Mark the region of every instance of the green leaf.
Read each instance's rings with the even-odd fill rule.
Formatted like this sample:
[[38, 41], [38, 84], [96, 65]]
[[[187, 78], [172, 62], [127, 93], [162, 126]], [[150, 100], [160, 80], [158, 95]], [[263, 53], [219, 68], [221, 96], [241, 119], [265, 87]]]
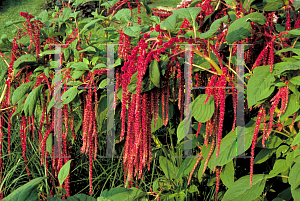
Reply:
[[63, 165], [58, 174], [58, 178], [60, 186], [61, 186], [69, 174], [70, 168], [70, 164], [72, 159], [68, 161]]
[[136, 73], [132, 75], [131, 80], [128, 86], [128, 91], [132, 93], [136, 93], [137, 83], [138, 80], [137, 79], [138, 72], [136, 72]]
[[47, 153], [48, 151], [51, 155], [52, 154], [52, 150], [53, 142], [52, 133], [50, 133], [46, 141], [46, 147]]
[[291, 146], [295, 146], [296, 144], [300, 143], [300, 130], [294, 139], [291, 145]]
[[138, 37], [140, 33], [141, 29], [141, 27], [139, 26], [132, 26], [128, 27], [129, 28], [125, 27], [123, 28], [123, 32], [127, 35], [133, 37]]
[[288, 104], [286, 109], [284, 113], [280, 115], [280, 122], [282, 122], [288, 117], [292, 115], [299, 110], [300, 106], [299, 104], [299, 100], [296, 96], [295, 94], [290, 94], [288, 97]]
[[113, 17], [111, 20], [112, 21], [119, 20], [123, 22], [123, 23], [127, 23], [132, 21], [133, 20], [132, 18], [130, 9], [124, 8], [126, 9], [122, 9], [117, 12]]
[[89, 68], [87, 64], [83, 62], [76, 62], [78, 63], [74, 63], [70, 66], [76, 69], [77, 70], [88, 70], [89, 72]]
[[163, 30], [167, 30], [174, 31], [176, 27], [177, 14], [173, 14], [166, 19], [160, 23], [160, 28]]
[[260, 174], [257, 174], [253, 175], [253, 182], [251, 186], [249, 185], [250, 183], [250, 175], [243, 176], [243, 177], [234, 182], [226, 192], [222, 200], [223, 201], [240, 200], [247, 201], [251, 201], [255, 199], [260, 196], [264, 189], [267, 176], [268, 175]]
[[283, 145], [279, 147], [278, 148], [276, 151], [276, 158], [279, 158], [281, 155], [282, 152], [283, 154], [286, 153], [289, 148], [289, 146], [285, 145]]
[[149, 70], [150, 78], [153, 83], [156, 87], [160, 87], [160, 72], [158, 64], [158, 62], [155, 58], [151, 63], [149, 67]]
[[216, 166], [222, 166], [233, 160], [233, 157], [241, 154], [249, 148], [251, 144], [253, 136], [254, 131], [255, 127], [248, 127], [246, 126], [244, 130], [245, 138], [245, 144], [242, 143], [238, 144], [236, 143], [237, 127], [234, 132], [231, 132], [226, 135], [221, 141], [219, 153], [219, 157], [217, 159], [216, 156], [216, 148], [212, 154], [211, 158], [208, 163], [208, 167], [212, 169]]
[[91, 46], [90, 46], [78, 52], [86, 52], [84, 51], [96, 52], [96, 51], [95, 47]]
[[260, 11], [265, 11], [269, 12], [272, 11], [276, 11], [283, 7], [284, 6], [282, 1], [280, 0], [266, 0], [262, 1], [260, 0], [257, 0], [253, 1], [250, 5], [250, 7]]
[[180, 167], [175, 178], [176, 181], [178, 179], [184, 177], [190, 174], [192, 171], [198, 159], [199, 158], [185, 158], [181, 165], [180, 166]]
[[105, 190], [101, 193], [100, 197], [97, 198], [97, 201], [120, 201], [120, 200], [124, 201], [128, 201], [139, 200], [139, 198], [144, 197], [145, 193], [141, 190], [133, 187], [129, 189], [121, 187], [117, 187], [115, 188], [111, 188], [109, 191]]
[[189, 126], [191, 125], [191, 120], [190, 118], [187, 122], [186, 117], [185, 119], [181, 121], [177, 128], [177, 144], [185, 137], [189, 130]]
[[18, 61], [15, 61], [13, 65], [14, 69], [19, 68], [21, 68], [27, 65], [29, 66], [33, 65], [37, 65], [38, 63], [36, 61], [36, 55], [34, 54], [26, 54], [21, 56], [16, 60]]
[[40, 96], [42, 92], [41, 91], [43, 85], [41, 85], [37, 87], [30, 93], [29, 94], [26, 99], [24, 105], [23, 111], [24, 111], [26, 117], [32, 116], [34, 113], [38, 99]]
[[69, 81], [68, 80], [67, 85], [71, 85], [76, 87], [82, 85], [82, 82], [80, 81]]
[[160, 24], [160, 18], [157, 16], [151, 16], [150, 19], [151, 20], [155, 22], [156, 24]]
[[16, 103], [25, 96], [26, 96], [27, 93], [31, 92], [31, 91], [33, 87], [33, 82], [28, 82], [26, 83], [25, 83], [18, 87], [14, 92], [12, 98], [12, 104], [14, 105]]
[[15, 190], [13, 192], [3, 199], [3, 201], [26, 201], [24, 200], [38, 201], [38, 193], [37, 189], [38, 185], [47, 177], [40, 177], [36, 178], [23, 185]]
[[173, 14], [178, 14], [179, 19], [180, 18], [184, 18], [183, 19], [187, 18], [187, 20], [191, 23], [193, 27], [196, 27], [196, 18], [200, 12], [202, 8], [200, 7], [191, 7], [189, 8], [183, 8], [176, 10], [173, 11]]
[[210, 28], [207, 32], [200, 34], [200, 39], [203, 39], [208, 38], [214, 35], [220, 27], [221, 25], [221, 23], [226, 23], [228, 19], [228, 16], [227, 15], [222, 18], [218, 19], [211, 24]]
[[72, 14], [71, 8], [65, 7], [63, 10], [63, 14], [62, 12], [63, 16], [62, 14], [63, 20], [64, 22], [69, 19], [71, 12]]
[[210, 96], [206, 104], [205, 103], [206, 97], [207, 99], [207, 94], [200, 94], [192, 103], [192, 114], [197, 121], [200, 122], [204, 123], [211, 119], [215, 109], [213, 96]]
[[300, 165], [299, 163], [295, 163], [291, 169], [289, 174], [289, 178], [288, 180], [291, 186], [291, 190], [293, 190], [297, 188], [300, 184]]
[[80, 32], [81, 35], [86, 29], [87, 29], [91, 26], [95, 24], [97, 22], [103, 19], [100, 19], [102, 18], [93, 20], [86, 24]]
[[300, 61], [296, 62], [282, 62], [274, 64], [274, 69], [272, 73], [275, 75], [279, 75], [283, 72], [289, 70], [299, 70], [300, 68]]
[[294, 77], [289, 81], [296, 85], [300, 85], [300, 76], [295, 76], [297, 77]]
[[175, 165], [174, 166], [172, 162], [165, 157], [161, 156], [159, 156], [159, 162], [160, 166], [164, 173], [167, 179], [174, 179], [176, 174], [177, 174], [178, 170], [178, 169]]
[[300, 55], [300, 50], [298, 49], [289, 47], [289, 48], [282, 49], [278, 51], [277, 50], [275, 54], [279, 55], [279, 53], [288, 52], [290, 51], [298, 55]]
[[286, 163], [285, 159], [277, 159], [275, 163], [272, 170], [271, 170], [269, 174], [269, 178], [272, 178], [283, 172], [285, 172], [289, 168], [286, 164]]
[[81, 77], [84, 73], [84, 71], [77, 71], [77, 70], [73, 72], [72, 77], [73, 79], [77, 79]]
[[66, 104], [70, 103], [76, 96], [78, 93], [78, 92], [77, 88], [73, 87], [75, 88], [70, 88], [64, 93], [62, 95], [61, 100], [62, 98], [62, 103], [63, 105]]
[[103, 79], [99, 85], [99, 88], [105, 88], [107, 85], [107, 79], [104, 79], [104, 81]]
[[248, 108], [249, 108], [254, 105], [263, 97], [264, 97], [262, 94], [270, 89], [270, 88], [275, 79], [271, 72], [270, 74], [270, 69], [265, 67], [266, 66], [262, 66], [260, 67], [256, 67], [254, 70], [253, 74], [250, 78], [248, 82], [247, 88], [247, 92]]
[[278, 136], [274, 135], [270, 135], [266, 141], [265, 139], [265, 147], [262, 146], [262, 137], [264, 136], [260, 136], [258, 139], [256, 147], [264, 148], [269, 149], [274, 149], [276, 148], [283, 142]]
[[234, 182], [234, 176], [235, 172], [233, 164], [233, 163], [232, 159], [229, 163], [227, 163], [220, 174], [220, 177], [223, 183], [226, 187], [230, 188], [230, 187]]
[[251, 26], [250, 22], [254, 22], [261, 25], [265, 24], [267, 21], [265, 17], [261, 13], [255, 12], [253, 13], [251, 13], [243, 17], [236, 20], [229, 26], [227, 35], [226, 37], [228, 44], [231, 44], [237, 41], [242, 40], [248, 37], [251, 33]]
[[263, 149], [255, 156], [254, 161], [253, 163], [256, 164], [260, 164], [264, 162], [269, 159], [276, 150], [277, 149]]
[[13, 47], [13, 45], [8, 39], [6, 34], [4, 34], [1, 36], [0, 43], [0, 48], [2, 52], [7, 51], [11, 51]]
[[83, 194], [79, 194], [69, 197], [67, 197], [67, 201], [96, 201], [96, 199], [91, 196], [90, 196]]

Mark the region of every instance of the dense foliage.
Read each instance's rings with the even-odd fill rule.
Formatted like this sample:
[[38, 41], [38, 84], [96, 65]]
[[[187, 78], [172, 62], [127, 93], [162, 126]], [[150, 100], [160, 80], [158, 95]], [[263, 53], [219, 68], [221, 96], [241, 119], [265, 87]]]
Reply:
[[[18, 32], [12, 39], [3, 34], [0, 41], [0, 53], [7, 66], [1, 66], [0, 81], [0, 167], [1, 197], [5, 200], [59, 200], [58, 196], [70, 200], [125, 200], [283, 200], [300, 200], [300, 133], [299, 101], [300, 72], [299, 49], [300, 23], [299, 2], [275, 0], [257, 1], [202, 0], [184, 1], [174, 10], [150, 9], [145, 0], [109, 1], [99, 4], [107, 9], [107, 14], [96, 9], [86, 19], [76, 8], [91, 2], [77, 0], [73, 3], [62, 3], [62, 7], [42, 12], [37, 16], [22, 12], [23, 21], [7, 22], [7, 26], [17, 26]], [[237, 80], [244, 82], [245, 89], [245, 139], [244, 150], [238, 149], [236, 134], [241, 127], [237, 124], [238, 102]], [[62, 121], [54, 121], [56, 113], [54, 101], [57, 88], [55, 84], [55, 44], [61, 44], [61, 82], [62, 86], [61, 109]], [[106, 157], [107, 116], [113, 109], [115, 117], [115, 157]], [[107, 74], [113, 71], [108, 67], [108, 44], [120, 44], [114, 46], [114, 60], [115, 97], [107, 97]], [[245, 78], [239, 77], [237, 44], [246, 44], [244, 54]], [[61, 147], [60, 157], [55, 157], [56, 143]], [[115, 104], [108, 107], [107, 100], [112, 98]], [[61, 137], [55, 135], [55, 129], [61, 130]], [[189, 154], [185, 153], [188, 146], [194, 148]], [[246, 158], [234, 158], [244, 153]], [[193, 129], [188, 133], [188, 124]], [[132, 11], [137, 7], [137, 15]], [[191, 54], [191, 59], [185, 56]]]

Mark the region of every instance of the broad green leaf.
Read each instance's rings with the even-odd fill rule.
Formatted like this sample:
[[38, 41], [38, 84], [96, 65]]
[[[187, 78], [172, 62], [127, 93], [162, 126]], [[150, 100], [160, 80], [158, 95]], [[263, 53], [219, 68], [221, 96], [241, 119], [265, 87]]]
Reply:
[[247, 88], [247, 92], [248, 108], [249, 108], [254, 105], [263, 97], [262, 93], [269, 89], [271, 89], [270, 88], [272, 84], [275, 80], [274, 76], [270, 73], [270, 69], [265, 67], [266, 66], [262, 66], [260, 67], [256, 67], [254, 70], [253, 74], [250, 78], [248, 82]]
[[47, 177], [40, 177], [36, 178], [23, 185], [15, 190], [13, 192], [3, 199], [3, 201], [23, 201], [27, 200], [38, 201], [38, 193], [37, 189], [38, 185]]
[[250, 7], [260, 11], [265, 11], [269, 12], [272, 11], [276, 11], [283, 7], [284, 6], [282, 1], [278, 0], [266, 0], [262, 1], [260, 0], [257, 0], [253, 1], [250, 5]]
[[295, 146], [295, 145], [300, 143], [300, 130], [294, 139], [291, 145], [291, 146]]
[[83, 194], [79, 194], [69, 197], [67, 197], [67, 201], [96, 201], [96, 199], [91, 196], [90, 196]]
[[281, 156], [282, 152], [283, 154], [286, 153], [289, 148], [290, 147], [286, 145], [282, 145], [276, 149], [276, 158], [279, 158]]
[[89, 68], [87, 64], [83, 62], [76, 62], [78, 63], [74, 63], [70, 66], [76, 69], [77, 70], [88, 70], [89, 72]]
[[265, 17], [261, 13], [255, 12], [253, 13], [251, 13], [243, 17], [236, 20], [229, 26], [227, 35], [226, 37], [228, 44], [231, 44], [237, 41], [242, 40], [250, 36], [251, 32], [251, 26], [250, 22], [254, 22], [261, 25], [265, 24], [267, 21]]
[[149, 67], [149, 70], [150, 78], [153, 83], [156, 87], [160, 87], [160, 72], [158, 64], [158, 62], [155, 58], [151, 63]]
[[48, 105], [47, 109], [47, 113], [49, 113], [50, 109], [54, 106], [54, 96], [53, 96]]
[[62, 14], [63, 20], [64, 21], [65, 21], [69, 19], [70, 17], [70, 15], [72, 12], [71, 8], [65, 7], [63, 10], [63, 14], [62, 12], [63, 16]]
[[278, 51], [277, 50], [275, 54], [277, 54], [278, 56], [279, 53], [288, 52], [290, 51], [298, 55], [300, 55], [300, 50], [298, 49], [289, 47], [289, 48], [282, 49]]
[[289, 168], [286, 164], [286, 163], [285, 159], [277, 159], [275, 163], [272, 170], [271, 170], [269, 174], [269, 178], [275, 177], [276, 176], [282, 172], [284, 172]]
[[230, 188], [230, 187], [234, 182], [234, 176], [235, 172], [234, 167], [232, 159], [229, 163], [227, 163], [220, 174], [220, 177], [223, 183], [226, 187]]
[[274, 69], [272, 73], [275, 75], [279, 75], [283, 72], [289, 70], [299, 70], [300, 68], [300, 61], [296, 62], [282, 62], [274, 64]]
[[300, 184], [300, 165], [299, 163], [295, 163], [292, 167], [289, 174], [289, 178], [288, 180], [291, 186], [291, 190], [293, 190], [297, 188]]
[[197, 121], [200, 122], [204, 123], [211, 119], [215, 109], [213, 96], [210, 96], [206, 104], [205, 103], [206, 97], [207, 99], [207, 94], [200, 94], [192, 103], [192, 114]]
[[62, 95], [61, 99], [63, 100], [62, 103], [63, 105], [66, 104], [70, 103], [76, 96], [78, 93], [78, 92], [77, 88], [73, 87], [75, 88], [70, 88], [64, 93]]
[[288, 188], [279, 193], [277, 197], [282, 199], [285, 200], [290, 200], [292, 197], [291, 191], [291, 187], [288, 187]]
[[159, 162], [160, 166], [164, 173], [166, 178], [169, 179], [173, 179], [175, 178], [178, 171], [178, 168], [175, 166], [174, 166], [172, 162], [165, 157], [161, 156], [159, 156]]
[[180, 166], [180, 167], [175, 178], [175, 180], [179, 179], [186, 176], [190, 174], [194, 167], [198, 159], [199, 158], [185, 158], [181, 165]]
[[61, 186], [69, 174], [70, 168], [70, 166], [71, 160], [68, 161], [63, 165], [58, 174], [58, 178], [60, 186]]
[[133, 37], [138, 37], [140, 33], [141, 29], [141, 27], [139, 26], [132, 26], [128, 27], [129, 28], [125, 27], [123, 28], [123, 32], [127, 35]]
[[268, 149], [274, 149], [276, 148], [283, 142], [278, 136], [274, 135], [270, 135], [266, 141], [265, 139], [265, 147], [262, 146], [262, 137], [264, 136], [260, 136], [257, 141], [256, 147], [258, 147]]
[[211, 24], [210, 28], [207, 32], [200, 34], [200, 38], [203, 39], [208, 38], [214, 35], [219, 28], [220, 28], [221, 24], [222, 23], [226, 23], [228, 19], [228, 16], [227, 15], [222, 18], [218, 19]]
[[269, 159], [276, 150], [277, 149], [263, 149], [255, 156], [254, 161], [253, 163], [256, 164], [260, 164], [264, 162]]
[[234, 182], [226, 192], [222, 200], [223, 201], [241, 200], [244, 201], [251, 201], [255, 199], [260, 196], [264, 189], [267, 176], [268, 175], [260, 174], [257, 174], [253, 175], [253, 182], [251, 186], [249, 185], [250, 183], [250, 175], [243, 176], [243, 177]]
[[124, 8], [126, 9], [122, 9], [115, 14], [112, 19], [112, 21], [117, 20], [119, 20], [123, 22], [123, 23], [127, 23], [132, 21], [133, 20], [132, 18], [130, 9]]
[[36, 61], [36, 55], [34, 54], [26, 54], [21, 56], [14, 62], [15, 63], [13, 65], [14, 69], [19, 68], [21, 68], [27, 65], [29, 66], [33, 65], [37, 65], [38, 63]]
[[128, 86], [128, 91], [132, 93], [136, 93], [137, 83], [138, 82], [137, 78], [138, 72], [136, 72], [136, 73], [132, 75], [131, 80]]
[[6, 34], [4, 34], [1, 36], [0, 43], [0, 48], [2, 52], [7, 51], [11, 51], [13, 47], [13, 46], [12, 42], [9, 41]]
[[294, 77], [289, 81], [296, 85], [300, 85], [300, 76], [295, 76], [297, 77]]
[[104, 79], [104, 81], [103, 79], [99, 85], [99, 88], [103, 88], [107, 86], [107, 79]]
[[51, 155], [52, 154], [52, 150], [53, 142], [52, 133], [50, 133], [46, 141], [46, 147], [47, 153], [48, 151]]
[[173, 14], [178, 14], [178, 17], [181, 18], [187, 18], [187, 19], [192, 25], [194, 28], [196, 25], [196, 18], [200, 12], [201, 11], [201, 7], [191, 7], [189, 8], [184, 8], [176, 10], [173, 11]]
[[186, 119], [186, 118], [180, 122], [177, 128], [177, 144], [189, 133], [189, 129], [191, 125], [191, 119], [187, 120]]
[[82, 84], [82, 82], [80, 81], [69, 81], [68, 80], [67, 85], [71, 85], [77, 87], [77, 86], [81, 86]]
[[78, 52], [83, 52], [87, 51], [96, 52], [96, 51], [95, 47], [91, 46], [90, 46]]
[[48, 14], [47, 10], [44, 10], [44, 11], [40, 13], [37, 17], [39, 19], [40, 19], [41, 22], [46, 23], [44, 22], [48, 21], [49, 17], [48, 19]]
[[43, 85], [41, 85], [37, 87], [30, 93], [29, 94], [26, 99], [24, 105], [23, 111], [24, 111], [26, 117], [32, 116], [34, 113], [38, 99], [40, 96], [42, 92], [41, 91]]
[[176, 27], [177, 14], [173, 14], [166, 19], [160, 23], [160, 28], [163, 30], [167, 30], [174, 31]]
[[28, 93], [31, 92], [31, 91], [33, 87], [33, 82], [28, 82], [26, 83], [25, 83], [18, 87], [14, 92], [12, 98], [12, 104], [14, 105], [16, 103]]
[[72, 75], [72, 78], [76, 80], [77, 79], [81, 77], [85, 72], [83, 71], [79, 71], [75, 70]]
[[154, 21], [156, 24], [160, 24], [160, 18], [157, 16], [151, 16], [150, 19]]
[[289, 153], [288, 151], [286, 157], [286, 162], [287, 166], [291, 167], [292, 163], [293, 165], [294, 155], [294, 151], [293, 153], [290, 149]]
[[120, 200], [124, 201], [128, 201], [139, 200], [139, 198], [144, 197], [145, 193], [141, 190], [133, 187], [129, 189], [121, 187], [115, 187], [117, 188], [112, 188], [108, 191], [109, 190], [105, 190], [101, 193], [100, 197], [97, 198], [97, 201], [120, 201]]
[[[245, 144], [241, 143], [238, 144], [236, 143], [237, 127], [234, 132], [231, 132], [226, 135], [221, 141], [219, 153], [219, 157], [217, 159], [216, 156], [216, 148], [212, 154], [211, 158], [208, 163], [208, 167], [212, 169], [216, 166], [222, 166], [233, 160], [233, 156], [234, 157], [241, 154], [248, 149], [251, 145], [252, 140], [255, 127], [248, 127], [246, 126], [244, 130], [245, 138]], [[239, 129], [242, 130], [242, 128]]]
[[299, 100], [296, 96], [295, 94], [290, 94], [288, 97], [288, 104], [286, 109], [284, 113], [280, 115], [280, 121], [282, 122], [288, 117], [292, 115], [299, 110], [300, 106], [299, 104]]
[[299, 186], [295, 188], [291, 190], [291, 191], [294, 201], [300, 201], [300, 187]]
[[97, 22], [103, 19], [100, 19], [102, 18], [93, 20], [86, 24], [80, 32], [81, 35], [86, 29], [87, 29], [91, 26], [92, 26]]

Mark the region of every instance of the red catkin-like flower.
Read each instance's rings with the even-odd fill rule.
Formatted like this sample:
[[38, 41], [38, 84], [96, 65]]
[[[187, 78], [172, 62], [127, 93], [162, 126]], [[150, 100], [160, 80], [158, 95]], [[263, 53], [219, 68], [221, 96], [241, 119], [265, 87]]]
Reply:
[[220, 171], [220, 166], [217, 166], [216, 169], [216, 186], [215, 197], [215, 201], [219, 200], [218, 199], [219, 186], [220, 182], [220, 175], [221, 169]]
[[[222, 135], [222, 131], [224, 118], [225, 110], [225, 97], [226, 89], [224, 88], [220, 88], [218, 89], [219, 93], [218, 94], [220, 98], [220, 103], [219, 124], [218, 138], [217, 143], [217, 159], [219, 155], [220, 146]], [[222, 74], [220, 80], [220, 87], [225, 87], [226, 85], [226, 79], [224, 74]]]
[[261, 118], [263, 114], [264, 108], [262, 107], [259, 112], [258, 117], [256, 121], [256, 125], [255, 130], [253, 136], [251, 148], [251, 154], [250, 171], [250, 185], [252, 184], [253, 172], [253, 167], [254, 155], [254, 151], [257, 140], [257, 136], [259, 131], [259, 127], [261, 122]]

